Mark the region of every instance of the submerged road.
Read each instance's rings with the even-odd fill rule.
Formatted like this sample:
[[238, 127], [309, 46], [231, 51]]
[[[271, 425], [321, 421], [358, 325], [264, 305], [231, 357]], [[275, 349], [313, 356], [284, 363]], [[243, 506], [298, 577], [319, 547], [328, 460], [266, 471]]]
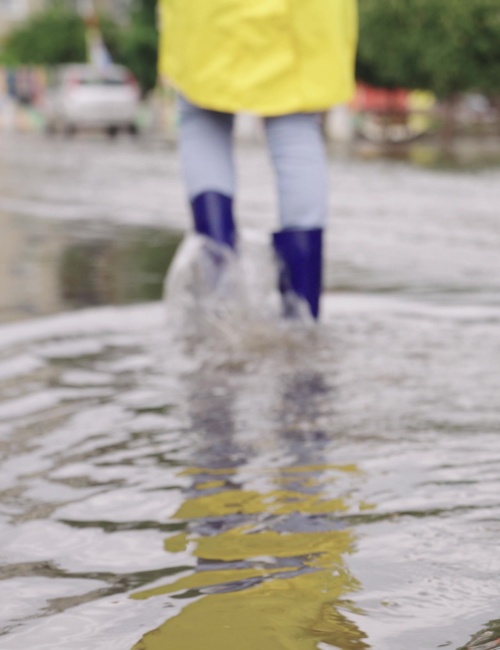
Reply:
[[[119, 304], [155, 297], [143, 259], [171, 249], [169, 238], [152, 247], [150, 237], [185, 228], [186, 213], [175, 154], [163, 144], [78, 138], [73, 141], [1, 136], [0, 143], [0, 213], [3, 225], [0, 297], [5, 324], [0, 327], [0, 503], [0, 649], [151, 650], [159, 649], [264, 650], [393, 650], [467, 646], [474, 634], [476, 646], [485, 650], [499, 638], [500, 422], [500, 275], [498, 271], [500, 170], [429, 170], [400, 162], [332, 158], [331, 220], [327, 248], [327, 287], [322, 324], [315, 330], [286, 328], [266, 309], [273, 288], [265, 246], [275, 213], [271, 173], [263, 151], [253, 146], [239, 150], [241, 195], [239, 207], [246, 245], [243, 263], [254, 283], [246, 309], [208, 325], [203, 337], [189, 336], [172, 317], [183, 311], [182, 301], [94, 308], [59, 314], [73, 306]], [[95, 282], [84, 296], [73, 293], [97, 264]], [[123, 269], [132, 266], [145, 274], [140, 289]], [[88, 250], [81, 242], [99, 251], [83, 266]]]

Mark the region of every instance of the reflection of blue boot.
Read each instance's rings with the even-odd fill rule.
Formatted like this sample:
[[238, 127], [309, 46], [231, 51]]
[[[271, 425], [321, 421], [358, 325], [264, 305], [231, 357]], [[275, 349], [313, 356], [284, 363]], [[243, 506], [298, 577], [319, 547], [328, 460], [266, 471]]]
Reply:
[[320, 297], [322, 286], [322, 228], [314, 229], [286, 229], [273, 234], [273, 243], [279, 266], [279, 289], [282, 296], [283, 306], [283, 314], [285, 318], [300, 318], [300, 302], [297, 297], [306, 302], [314, 319], [318, 318]]
[[232, 198], [214, 191], [210, 191], [199, 194], [191, 202], [195, 229], [197, 233], [208, 237], [218, 244], [223, 244], [233, 249], [236, 247], [236, 230], [233, 215]]

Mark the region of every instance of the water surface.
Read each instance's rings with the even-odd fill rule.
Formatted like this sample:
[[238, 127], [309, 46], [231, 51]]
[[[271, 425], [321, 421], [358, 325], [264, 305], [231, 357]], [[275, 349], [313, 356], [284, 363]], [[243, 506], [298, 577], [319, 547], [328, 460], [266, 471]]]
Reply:
[[278, 330], [266, 338], [246, 339], [247, 351], [229, 352], [226, 347], [180, 353], [169, 344], [162, 306], [100, 310], [3, 329], [0, 369], [4, 399], [0, 411], [2, 449], [1, 548], [4, 603], [4, 648], [109, 648], [191, 647], [203, 637], [207, 647], [325, 648], [456, 648], [496, 614], [499, 516], [500, 416], [497, 405], [500, 380], [491, 356], [497, 354], [500, 311], [495, 308], [456, 309], [346, 296], [328, 303], [325, 326], [306, 343]]
[[[412, 650], [496, 646], [499, 635], [500, 429], [500, 348], [498, 171], [472, 173], [424, 172], [397, 163], [331, 162], [339, 190], [332, 196], [333, 217], [327, 256], [327, 294], [321, 327], [289, 329], [267, 315], [267, 301], [253, 302], [247, 319], [214, 321], [203, 339], [194, 339], [168, 321], [173, 303], [95, 308], [27, 321], [26, 315], [123, 300], [99, 279], [100, 298], [79, 300], [64, 292], [60, 279], [68, 249], [77, 277], [109, 278], [120, 255], [87, 255], [96, 240], [130, 250], [139, 242], [157, 241], [157, 216], [163, 209], [169, 226], [176, 227], [183, 208], [174, 181], [176, 165], [168, 152], [82, 141], [75, 146], [86, 162], [98, 151], [94, 169], [73, 163], [67, 144], [58, 143], [59, 159], [20, 147], [2, 150], [10, 172], [0, 180], [3, 209], [14, 229], [42, 233], [40, 248], [31, 248], [32, 274], [48, 269], [38, 251], [61, 234], [56, 280], [39, 312], [5, 311], [6, 317], [25, 320], [0, 327], [0, 577], [2, 581], [0, 649], [123, 650], [264, 648], [268, 650]], [[273, 204], [261, 153], [241, 151], [245, 175], [240, 209], [254, 232], [248, 269], [266, 274], [264, 244]], [[22, 170], [32, 169], [32, 183], [22, 189]], [[162, 271], [156, 264], [153, 283], [158, 296]], [[143, 211], [137, 224], [132, 217], [142, 194]], [[119, 212], [134, 228], [121, 228], [116, 217]], [[62, 171], [64, 183], [56, 182], [50, 165]]]

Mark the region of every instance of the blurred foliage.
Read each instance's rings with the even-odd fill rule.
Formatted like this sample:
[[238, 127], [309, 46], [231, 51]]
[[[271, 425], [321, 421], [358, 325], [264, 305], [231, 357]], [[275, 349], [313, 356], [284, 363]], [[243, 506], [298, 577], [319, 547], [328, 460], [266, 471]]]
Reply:
[[157, 0], [134, 0], [132, 4], [130, 23], [121, 36], [121, 61], [131, 69], [138, 81], [144, 94], [155, 88], [157, 77], [158, 42], [158, 35], [156, 27], [156, 12]]
[[0, 56], [0, 61], [7, 65], [52, 65], [67, 62], [81, 62], [86, 60], [86, 50], [84, 26], [80, 17], [73, 11], [66, 8], [61, 2], [54, 2], [45, 10], [32, 16], [16, 28], [11, 31], [4, 40]]
[[[86, 58], [85, 26], [81, 17], [62, 0], [53, 0], [45, 10], [35, 14], [9, 33], [4, 40], [0, 54], [0, 63], [11, 66], [22, 65], [51, 65], [84, 62]], [[100, 16], [99, 22], [104, 40], [113, 60], [129, 67], [135, 75], [144, 94], [155, 87], [156, 81], [158, 38], [156, 27], [156, 8], [157, 0], [133, 0], [130, 19], [126, 25], [119, 25], [108, 16]]]
[[359, 0], [360, 16], [360, 43], [357, 66], [358, 79], [377, 86], [388, 87], [427, 88], [444, 99], [463, 91], [477, 91], [489, 94], [498, 94], [500, 90], [500, 0]]

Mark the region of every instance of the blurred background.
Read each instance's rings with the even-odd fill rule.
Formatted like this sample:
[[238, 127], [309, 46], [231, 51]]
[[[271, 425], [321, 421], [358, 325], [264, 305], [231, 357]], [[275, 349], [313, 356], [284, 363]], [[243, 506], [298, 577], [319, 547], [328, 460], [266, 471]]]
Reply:
[[[326, 117], [325, 129], [328, 136], [347, 140], [360, 136], [374, 142], [398, 143], [431, 133], [447, 139], [460, 135], [489, 136], [499, 134], [500, 82], [500, 20], [496, 0], [452, 0], [444, 5], [433, 0], [413, 0], [403, 3], [392, 0], [360, 0], [360, 44], [357, 69], [358, 91], [351, 105]], [[54, 116], [51, 97], [55, 86], [85, 83], [85, 71], [61, 74], [57, 67], [77, 63], [98, 66], [104, 61], [124, 66], [128, 73], [123, 77], [115, 71], [114, 82], [137, 86], [141, 103], [126, 126], [165, 134], [176, 129], [169, 108], [173, 98], [158, 82], [156, 72], [158, 37], [156, 26], [156, 0], [0, 0], [0, 125], [3, 130], [39, 131], [52, 128]], [[67, 116], [65, 127], [77, 129], [85, 120], [71, 122]], [[111, 136], [120, 124], [110, 121], [108, 125]]]
[[[127, 302], [160, 298], [164, 274], [188, 221], [175, 153], [176, 117], [174, 92], [157, 77], [157, 0], [0, 0], [0, 219], [2, 223], [2, 276], [0, 280], [0, 319], [11, 320], [87, 305]], [[463, 171], [495, 167], [500, 163], [500, 16], [497, 0], [359, 0], [360, 42], [357, 65], [357, 91], [350, 105], [336, 107], [323, 116], [324, 132], [332, 158], [332, 219], [340, 222], [350, 213], [381, 213], [422, 199], [413, 167], [446, 170], [461, 185]], [[243, 114], [237, 124], [241, 173], [240, 211], [245, 224], [267, 232], [273, 227], [274, 201], [258, 120]], [[370, 230], [378, 228], [373, 221], [357, 229], [351, 219], [352, 232], [341, 228], [335, 234], [336, 260], [328, 260], [327, 288], [359, 288], [360, 278], [377, 278], [378, 256], [385, 244]], [[375, 184], [385, 188], [384, 205], [377, 205], [382, 196], [372, 194], [367, 203], [355, 207], [356, 179], [373, 174]], [[386, 289], [407, 274], [392, 246], [389, 254], [397, 281], [387, 279], [387, 268], [375, 285]], [[406, 180], [405, 196], [396, 193], [400, 181], [389, 181], [400, 173]], [[442, 199], [435, 175], [427, 192]], [[410, 230], [417, 228], [417, 217], [405, 223]], [[392, 167], [369, 166], [391, 161]], [[366, 248], [370, 235], [377, 244]], [[255, 187], [260, 189], [260, 203], [256, 200]], [[453, 201], [454, 189], [446, 199]]]

